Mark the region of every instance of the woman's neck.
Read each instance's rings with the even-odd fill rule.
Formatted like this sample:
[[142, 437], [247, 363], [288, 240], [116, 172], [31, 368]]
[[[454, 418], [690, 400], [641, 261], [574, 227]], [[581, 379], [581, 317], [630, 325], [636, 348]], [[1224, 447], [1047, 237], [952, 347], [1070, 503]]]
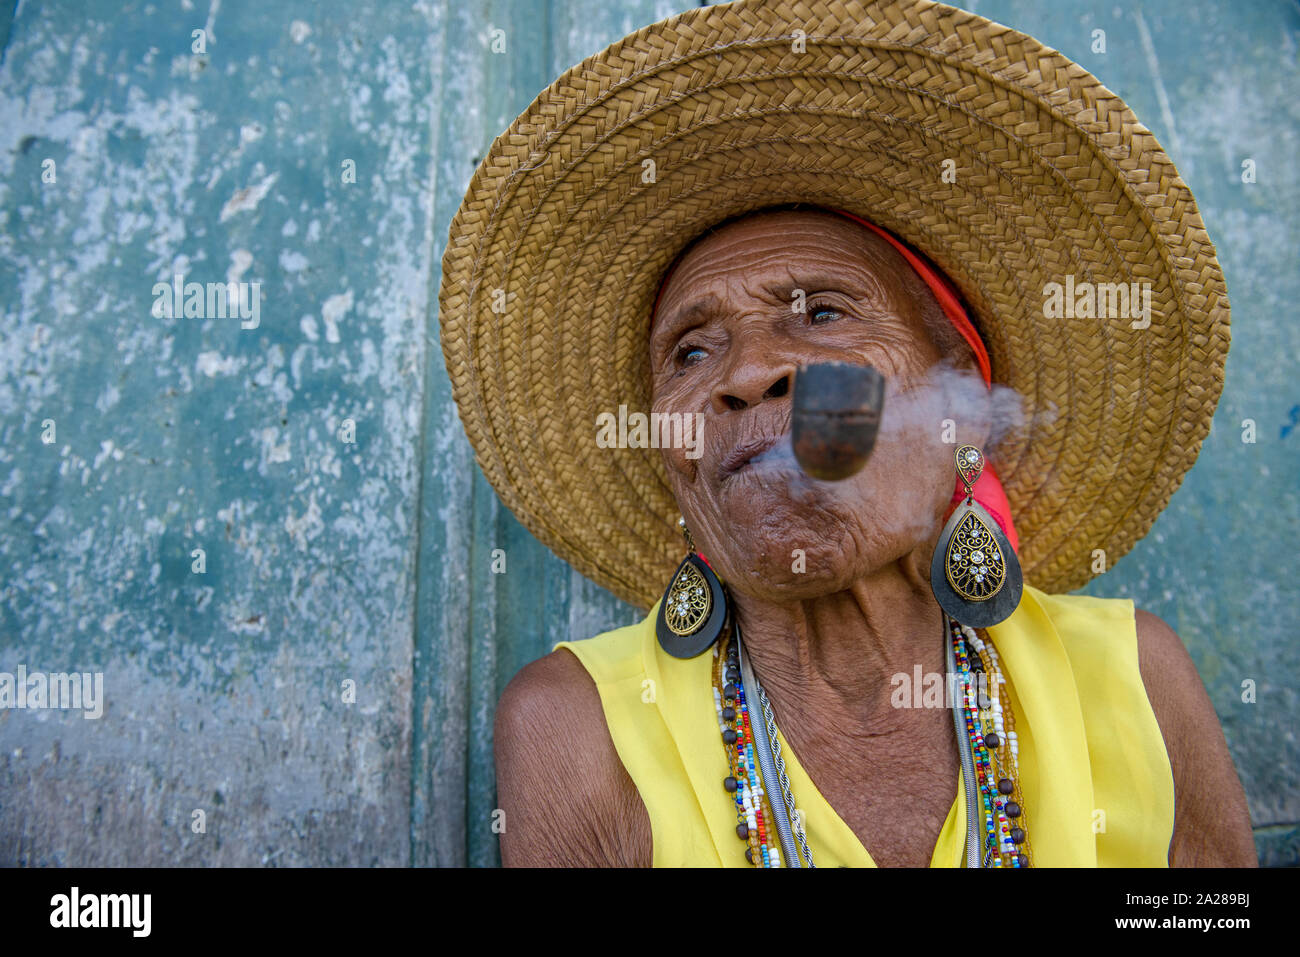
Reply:
[[814, 599], [782, 602], [741, 595], [733, 597], [746, 653], [782, 724], [838, 729], [850, 737], [887, 735], [934, 724], [895, 704], [899, 699], [899, 675], [905, 676], [906, 703], [911, 706], [918, 665], [922, 676], [945, 673], [944, 617], [922, 573], [920, 548], [904, 558], [854, 582], [848, 589]]

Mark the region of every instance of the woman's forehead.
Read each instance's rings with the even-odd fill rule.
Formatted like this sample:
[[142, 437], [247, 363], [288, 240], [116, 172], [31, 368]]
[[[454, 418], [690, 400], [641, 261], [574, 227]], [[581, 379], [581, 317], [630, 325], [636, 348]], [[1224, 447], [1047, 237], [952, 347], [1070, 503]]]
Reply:
[[759, 212], [729, 223], [694, 240], [674, 264], [661, 287], [654, 318], [654, 328], [693, 305], [688, 300], [706, 290], [724, 297], [740, 278], [754, 281], [774, 296], [788, 297], [796, 286], [803, 288], [837, 280], [874, 286], [907, 268], [906, 263], [880, 238], [854, 222], [826, 211], [796, 211]]

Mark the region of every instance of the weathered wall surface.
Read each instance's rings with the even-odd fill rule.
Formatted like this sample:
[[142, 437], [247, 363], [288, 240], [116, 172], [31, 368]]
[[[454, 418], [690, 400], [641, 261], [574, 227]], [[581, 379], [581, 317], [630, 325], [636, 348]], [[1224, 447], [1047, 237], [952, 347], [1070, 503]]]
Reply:
[[[498, 502], [476, 469], [453, 408], [437, 342], [436, 292], [446, 229], [478, 160], [495, 136], [560, 71], [627, 33], [687, 6], [686, 0], [346, 3], [168, 0], [153, 3], [50, 1], [0, 10], [0, 672], [103, 672], [104, 715], [0, 708], [0, 864], [494, 864], [491, 725], [494, 702], [513, 672], [563, 638], [589, 636], [637, 616], [541, 548]], [[1140, 16], [1107, 3], [968, 2], [967, 7], [1032, 34], [1083, 63], [1127, 100], [1171, 152], [1196, 194], [1228, 277], [1235, 319], [1226, 393], [1202, 459], [1146, 541], [1087, 591], [1131, 597], [1175, 625], [1194, 654], [1239, 761], [1266, 863], [1300, 862], [1295, 680], [1300, 662], [1286, 623], [1296, 597], [1287, 562], [1296, 529], [1300, 396], [1293, 382], [1297, 344], [1297, 12], [1282, 1], [1229, 9], [1203, 2], [1145, 4]], [[154, 286], [178, 275], [193, 283], [258, 282], [257, 312], [247, 316], [158, 316]], [[506, 574], [489, 571], [494, 548], [507, 554]], [[1241, 702], [1244, 680], [1257, 682], [1257, 703]], [[1095, 28], [1106, 30], [1106, 53], [1092, 53]], [[1255, 161], [1256, 183], [1240, 181], [1245, 159]], [[1255, 422], [1256, 442], [1242, 442], [1242, 419]]]

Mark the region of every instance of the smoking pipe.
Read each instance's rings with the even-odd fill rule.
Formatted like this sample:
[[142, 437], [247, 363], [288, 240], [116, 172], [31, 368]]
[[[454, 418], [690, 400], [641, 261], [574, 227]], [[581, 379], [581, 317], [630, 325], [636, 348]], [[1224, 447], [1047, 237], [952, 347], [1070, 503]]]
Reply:
[[883, 375], [870, 366], [831, 362], [805, 365], [796, 372], [792, 403], [792, 442], [795, 458], [807, 474], [820, 480], [844, 480], [860, 471], [872, 452], [878, 432], [884, 400], [885, 380]]

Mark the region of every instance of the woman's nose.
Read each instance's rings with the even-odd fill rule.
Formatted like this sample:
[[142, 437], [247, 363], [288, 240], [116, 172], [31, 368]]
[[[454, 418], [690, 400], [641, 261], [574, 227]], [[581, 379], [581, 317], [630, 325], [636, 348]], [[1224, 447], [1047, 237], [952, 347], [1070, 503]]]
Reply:
[[712, 391], [711, 399], [714, 412], [740, 411], [765, 400], [780, 398], [789, 395], [797, 365], [794, 361], [764, 353], [764, 349], [771, 346], [756, 343], [750, 348], [737, 350], [730, 358], [723, 375]]

